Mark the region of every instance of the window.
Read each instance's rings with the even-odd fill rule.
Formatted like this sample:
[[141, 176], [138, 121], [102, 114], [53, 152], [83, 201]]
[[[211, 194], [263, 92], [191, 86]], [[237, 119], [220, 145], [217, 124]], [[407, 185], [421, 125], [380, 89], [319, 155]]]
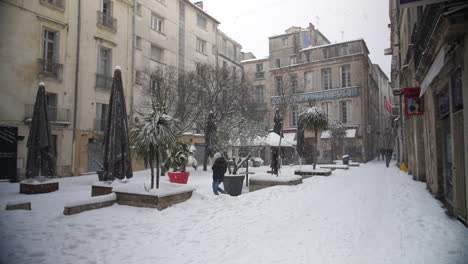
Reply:
[[296, 93], [298, 86], [298, 79], [296, 74], [292, 74], [288, 77], [290, 78], [291, 88], [291, 93]]
[[223, 61], [223, 68], [227, 68], [227, 62], [225, 61]]
[[237, 60], [237, 47], [235, 46], [233, 46], [233, 59], [236, 60]]
[[109, 108], [107, 104], [96, 103], [96, 112], [95, 127], [95, 131], [105, 131], [106, 126], [107, 124], [108, 110]]
[[291, 65], [296, 64], [297, 64], [297, 57], [295, 56], [291, 56], [290, 59], [290, 63]]
[[307, 71], [309, 72], [305, 72], [304, 76], [305, 82], [305, 92], [309, 92], [313, 90], [313, 71]]
[[326, 48], [324, 49], [323, 50], [323, 55], [324, 59], [330, 58], [330, 49]]
[[326, 69], [322, 69], [322, 85], [324, 90], [329, 89], [331, 89], [332, 85], [332, 81], [331, 68], [324, 68]]
[[308, 53], [305, 53], [305, 62], [310, 62], [311, 60], [310, 56], [310, 52], [306, 52]]
[[350, 123], [351, 119], [350, 106], [350, 101], [341, 101], [340, 104], [340, 118], [342, 123], [345, 124]]
[[344, 65], [340, 67], [341, 71], [341, 86], [344, 87], [350, 87], [351, 85], [351, 76], [350, 65]]
[[256, 72], [263, 72], [263, 65], [261, 62], [260, 64], [256, 64]]
[[137, 3], [136, 8], [136, 12], [138, 16], [142, 16], [142, 5], [139, 3]]
[[141, 71], [137, 70], [135, 72], [135, 83], [140, 84], [141, 84], [142, 80], [142, 76]]
[[222, 52], [225, 56], [227, 53], [227, 40], [225, 39], [223, 39], [222, 50]]
[[151, 47], [151, 52], [150, 57], [155, 60], [161, 61], [163, 57], [163, 49], [157, 46], [152, 44]]
[[196, 50], [199, 52], [206, 54], [206, 41], [205, 41], [201, 39], [197, 38], [196, 41]]
[[142, 49], [141, 44], [141, 37], [137, 36], [136, 37], [136, 48], [141, 50]]
[[99, 49], [98, 72], [99, 74], [111, 77], [111, 60], [112, 54], [111, 49], [101, 46], [100, 45]]
[[103, 0], [102, 3], [101, 10], [104, 15], [110, 17], [112, 16], [112, 2], [109, 0]]
[[155, 14], [152, 14], [151, 21], [151, 28], [156, 31], [162, 33], [163, 31], [164, 23], [164, 19], [160, 17]]
[[59, 36], [58, 32], [49, 30], [50, 29], [43, 29], [43, 42], [42, 65], [42, 71], [48, 73], [57, 74], [58, 51], [58, 43], [59, 41], [58, 36]]
[[198, 14], [197, 15], [197, 25], [205, 29], [207, 28], [207, 21], [206, 17], [202, 16], [204, 15]]
[[283, 37], [282, 39], [283, 47], [287, 47], [288, 45], [288, 37]]
[[39, 2], [44, 3], [46, 3], [51, 5], [56, 8], [63, 9], [64, 9], [64, 4], [63, 0], [42, 0]]
[[290, 124], [292, 127], [296, 127], [297, 126], [298, 116], [298, 107], [297, 105], [293, 105], [292, 107], [291, 105], [291, 117]]
[[279, 68], [281, 67], [281, 63], [280, 59], [276, 59], [276, 67]]
[[264, 87], [263, 85], [259, 85], [255, 87], [255, 94], [256, 102], [263, 103], [264, 101]]
[[324, 110], [325, 114], [326, 115], [328, 119], [332, 119], [331, 112], [331, 110], [332, 102], [325, 102], [321, 104], [322, 109]]
[[283, 93], [283, 81], [282, 76], [276, 76], [275, 79], [275, 83], [277, 94], [278, 95], [282, 95]]

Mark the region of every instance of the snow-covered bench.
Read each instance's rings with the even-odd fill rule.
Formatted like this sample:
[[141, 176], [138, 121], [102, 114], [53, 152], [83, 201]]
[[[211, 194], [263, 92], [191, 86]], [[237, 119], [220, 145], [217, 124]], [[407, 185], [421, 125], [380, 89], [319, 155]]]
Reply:
[[81, 200], [67, 203], [64, 208], [64, 215], [70, 215], [79, 213], [90, 210], [97, 209], [113, 205], [116, 201], [117, 197], [115, 193], [93, 197], [89, 199]]
[[317, 176], [330, 176], [332, 172], [332, 170], [330, 169], [319, 168], [314, 170], [312, 169], [307, 170], [303, 169], [295, 170], [294, 173], [295, 175], [299, 175], [303, 177], [305, 179], [316, 175]]
[[338, 169], [348, 170], [349, 168], [349, 166], [347, 165], [331, 164], [327, 164], [323, 165], [319, 165], [319, 168], [326, 169], [331, 169], [332, 171]]
[[256, 176], [252, 176], [249, 181], [249, 192], [257, 191], [258, 190], [269, 187], [279, 185], [294, 185], [301, 184], [302, 182], [302, 177], [297, 175], [291, 176], [281, 176], [277, 177], [274, 175], [258, 175]]

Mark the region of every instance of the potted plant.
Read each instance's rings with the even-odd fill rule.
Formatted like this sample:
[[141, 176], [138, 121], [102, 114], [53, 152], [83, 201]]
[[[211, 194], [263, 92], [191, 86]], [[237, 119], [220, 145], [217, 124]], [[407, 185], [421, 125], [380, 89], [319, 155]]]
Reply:
[[173, 172], [168, 172], [170, 182], [186, 184], [188, 180], [190, 173], [186, 171], [186, 165], [188, 161], [190, 155], [193, 155], [189, 145], [185, 143], [181, 142], [177, 142], [169, 152], [169, 154], [164, 164], [166, 172], [171, 168], [173, 169]]
[[[248, 161], [250, 159], [251, 155], [249, 154], [248, 156], [236, 162], [235, 158], [231, 159], [231, 163], [230, 161], [228, 167], [229, 175], [224, 176], [223, 184], [225, 191], [232, 196], [237, 196], [241, 194], [242, 192], [243, 180], [244, 182], [245, 175], [237, 175], [238, 169], [242, 167], [244, 163]], [[231, 166], [233, 166], [233, 169], [231, 169]]]

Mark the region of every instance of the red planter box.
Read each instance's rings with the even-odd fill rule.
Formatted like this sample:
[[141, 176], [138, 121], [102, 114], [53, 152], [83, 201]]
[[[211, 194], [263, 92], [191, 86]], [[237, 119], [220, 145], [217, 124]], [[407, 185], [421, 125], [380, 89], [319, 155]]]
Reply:
[[170, 182], [175, 183], [186, 184], [188, 180], [188, 178], [190, 174], [189, 172], [168, 172], [168, 174]]

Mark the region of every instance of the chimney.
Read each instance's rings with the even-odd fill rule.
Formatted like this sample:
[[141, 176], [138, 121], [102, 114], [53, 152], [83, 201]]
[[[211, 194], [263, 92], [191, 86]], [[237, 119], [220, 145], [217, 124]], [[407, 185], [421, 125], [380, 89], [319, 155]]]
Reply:
[[203, 10], [203, 1], [198, 1], [194, 3], [196, 6]]

